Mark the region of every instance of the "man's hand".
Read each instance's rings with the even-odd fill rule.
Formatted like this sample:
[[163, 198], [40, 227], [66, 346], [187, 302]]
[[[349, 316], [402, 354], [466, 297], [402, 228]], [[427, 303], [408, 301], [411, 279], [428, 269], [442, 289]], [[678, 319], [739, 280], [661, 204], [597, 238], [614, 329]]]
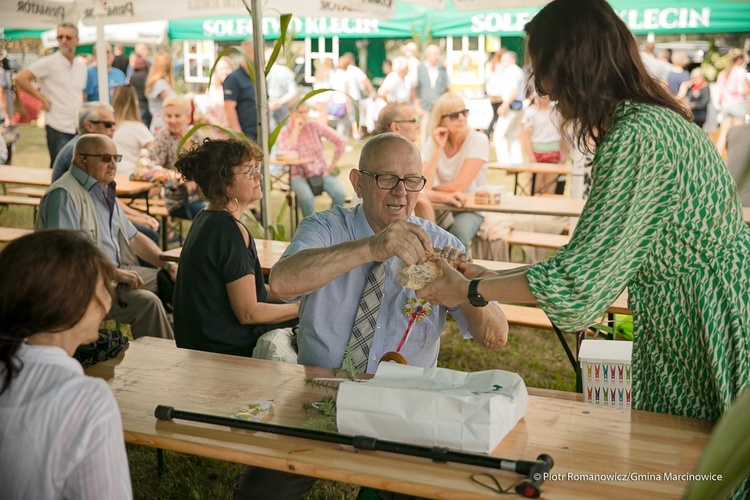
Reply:
[[178, 269], [178, 265], [174, 262], [170, 262], [165, 265], [164, 269], [168, 274], [173, 283], [176, 283], [177, 273]]
[[435, 281], [415, 292], [418, 298], [426, 299], [431, 303], [445, 306], [450, 308], [468, 302], [468, 292], [469, 280], [457, 270], [452, 268], [450, 264], [443, 259], [439, 259], [436, 263], [443, 271], [443, 277]]
[[134, 225], [146, 227], [155, 231], [158, 231], [160, 226], [158, 220], [153, 217], [146, 214], [138, 215], [128, 215], [128, 218]]
[[51, 108], [52, 104], [50, 100], [44, 96], [42, 96], [41, 100], [42, 106], [45, 111], [49, 111]]
[[432, 136], [435, 142], [439, 149], [444, 149], [447, 142], [449, 133], [446, 127], [439, 126], [434, 129]]
[[374, 261], [382, 262], [394, 256], [398, 257], [410, 266], [426, 259], [426, 252], [432, 251], [432, 244], [429, 237], [421, 226], [402, 220], [397, 220], [375, 236], [371, 237], [370, 250]]
[[275, 111], [281, 108], [282, 104], [279, 99], [275, 99], [273, 100], [269, 100], [268, 102], [268, 106], [270, 109]]
[[116, 280], [120, 283], [125, 285], [134, 290], [139, 289], [144, 285], [144, 281], [136, 271], [129, 270], [117, 269], [116, 272]]

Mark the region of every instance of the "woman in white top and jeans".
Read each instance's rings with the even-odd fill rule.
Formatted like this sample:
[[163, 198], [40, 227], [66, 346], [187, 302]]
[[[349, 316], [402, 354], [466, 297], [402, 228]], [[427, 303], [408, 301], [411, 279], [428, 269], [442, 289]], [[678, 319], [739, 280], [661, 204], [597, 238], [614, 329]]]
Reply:
[[[486, 175], [489, 152], [489, 141], [486, 135], [470, 128], [467, 122], [468, 110], [464, 101], [459, 95], [449, 92], [442, 95], [436, 102], [433, 108], [429, 126], [431, 135], [422, 152], [424, 164], [423, 175], [428, 179], [424, 190], [432, 203], [442, 203], [459, 207], [463, 206], [467, 193], [472, 193], [486, 185]], [[453, 212], [454, 223], [447, 230], [453, 234], [468, 248], [469, 244], [478, 231], [483, 220], [482, 216], [474, 212]]]
[[115, 270], [105, 255], [77, 231], [48, 230], [31, 234], [13, 241], [0, 254], [0, 350], [0, 482], [4, 498], [22, 498], [131, 499], [132, 491], [120, 412], [112, 392], [103, 380], [85, 376], [81, 365], [71, 357], [78, 347], [97, 340], [99, 324], [110, 309], [112, 299], [110, 285], [114, 278]]

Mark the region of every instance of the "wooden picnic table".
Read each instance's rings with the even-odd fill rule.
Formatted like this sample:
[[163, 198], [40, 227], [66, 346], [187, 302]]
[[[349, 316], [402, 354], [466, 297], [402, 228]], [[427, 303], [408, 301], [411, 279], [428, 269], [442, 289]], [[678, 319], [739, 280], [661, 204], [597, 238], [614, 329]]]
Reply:
[[540, 215], [579, 217], [585, 204], [585, 200], [581, 200], [562, 197], [530, 196], [505, 196], [499, 204], [477, 204], [474, 200], [474, 194], [468, 194], [466, 202], [462, 208], [438, 203], [433, 204], [434, 208], [440, 210], [509, 213]]
[[[51, 183], [52, 170], [48, 168], [39, 168], [15, 166], [0, 166], [0, 184], [18, 184], [40, 186], [48, 187]], [[143, 195], [149, 191], [153, 186], [151, 182], [132, 181], [126, 176], [118, 174], [115, 178], [117, 189], [117, 196], [131, 197], [135, 197]]]
[[[144, 337], [133, 342], [119, 356], [85, 369], [88, 375], [103, 378], [113, 391], [121, 411], [125, 442], [240, 463], [425, 497], [466, 500], [496, 498], [498, 494], [471, 481], [474, 473], [490, 473], [506, 488], [522, 478], [511, 472], [434, 461], [383, 452], [357, 451], [349, 446], [180, 420], [159, 421], [153, 416], [156, 405], [168, 405], [180, 410], [228, 417], [249, 401], [273, 399], [276, 408], [268, 423], [301, 428], [304, 418], [303, 403], [318, 401], [328, 392], [305, 381], [312, 377], [332, 377], [332, 370], [175, 348], [173, 341]], [[664, 478], [666, 474], [691, 474], [707, 442], [712, 424], [706, 421], [640, 411], [603, 407], [579, 402], [576, 394], [531, 389], [526, 415], [491, 454], [500, 458], [534, 460], [541, 453], [551, 454], [555, 463], [552, 473], [561, 475], [542, 484], [545, 499], [681, 497], [688, 482]], [[632, 474], [644, 475], [638, 479], [605, 480], [580, 476], [571, 478], [567, 475]]]
[[572, 173], [572, 168], [570, 165], [562, 164], [536, 163], [504, 164], [503, 163], [487, 163], [489, 169], [501, 170], [509, 174], [514, 174], [514, 194], [518, 194], [518, 190], [520, 186], [519, 181], [519, 175], [527, 173], [531, 175], [530, 189], [528, 193], [524, 187], [523, 194], [533, 195], [535, 192], [537, 174], [545, 174], [568, 175]]
[[[289, 245], [289, 242], [272, 240], [259, 239], [255, 239], [256, 246], [260, 263], [264, 274], [268, 274], [273, 266], [281, 257], [283, 253]], [[165, 261], [179, 262], [182, 250], [182, 246], [161, 253], [160, 258]]]
[[[467, 194], [467, 200], [463, 207], [456, 207], [449, 205], [437, 203], [433, 204], [434, 208], [440, 210], [484, 212], [510, 213], [559, 216], [580, 217], [586, 200], [573, 199], [565, 197], [551, 196], [507, 196], [498, 204], [477, 204], [474, 200], [474, 194]], [[750, 225], [750, 207], [742, 207], [744, 221]]]

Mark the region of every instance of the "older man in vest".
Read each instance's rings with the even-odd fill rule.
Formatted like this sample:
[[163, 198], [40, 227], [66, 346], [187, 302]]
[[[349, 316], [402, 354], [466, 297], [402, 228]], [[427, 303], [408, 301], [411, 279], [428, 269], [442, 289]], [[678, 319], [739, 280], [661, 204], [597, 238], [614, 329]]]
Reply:
[[435, 45], [429, 45], [425, 50], [425, 61], [417, 66], [416, 82], [412, 82], [412, 98], [417, 115], [421, 117], [421, 145], [423, 148], [429, 138], [429, 126], [431, 111], [438, 98], [443, 94], [449, 91], [449, 78], [446, 69], [440, 62], [440, 48]]
[[108, 257], [117, 269], [118, 300], [114, 301], [109, 316], [116, 320], [130, 324], [134, 337], [149, 336], [173, 339], [173, 331], [163, 306], [156, 294], [157, 288], [156, 282], [157, 270], [139, 266], [136, 256], [167, 271], [172, 279], [176, 279], [177, 265], [160, 260], [158, 247], [131, 224], [116, 204], [116, 188], [114, 180], [117, 161], [122, 158], [117, 153], [115, 144], [109, 137], [99, 134], [87, 134], [80, 137], [75, 145], [72, 168], [50, 186], [42, 199], [38, 218], [36, 224], [37, 228], [55, 228], [77, 230], [88, 236]]

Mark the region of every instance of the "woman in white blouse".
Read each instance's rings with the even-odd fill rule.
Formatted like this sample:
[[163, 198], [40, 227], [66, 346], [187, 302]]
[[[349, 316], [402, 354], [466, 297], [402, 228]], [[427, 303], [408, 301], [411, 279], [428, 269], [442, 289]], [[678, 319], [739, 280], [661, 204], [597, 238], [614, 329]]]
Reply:
[[120, 413], [112, 392], [103, 380], [85, 376], [81, 365], [71, 357], [79, 346], [97, 341], [100, 323], [110, 308], [112, 299], [110, 285], [113, 281], [115, 270], [105, 255], [81, 234], [73, 231], [49, 230], [31, 234], [13, 241], [0, 254], [0, 350], [0, 483], [4, 498], [22, 498], [131, 499], [132, 491]]
[[[430, 201], [460, 207], [464, 204], [467, 193], [472, 193], [486, 185], [489, 141], [486, 135], [470, 128], [467, 121], [469, 111], [463, 99], [457, 94], [449, 92], [442, 95], [436, 102], [433, 108], [430, 120], [430, 138], [425, 145], [422, 154], [424, 165], [423, 174], [427, 179], [425, 190]], [[478, 231], [484, 218], [476, 212], [460, 212], [456, 211], [452, 213], [454, 222], [447, 230], [457, 237], [468, 248], [469, 244]]]
[[115, 113], [116, 129], [113, 136], [113, 140], [116, 144], [118, 153], [123, 155], [121, 162], [117, 164], [117, 174], [129, 176], [135, 171], [137, 161], [143, 149], [148, 148], [154, 140], [154, 136], [148, 128], [142, 122], [139, 108], [137, 95], [134, 88], [129, 84], [115, 87], [112, 102]]

